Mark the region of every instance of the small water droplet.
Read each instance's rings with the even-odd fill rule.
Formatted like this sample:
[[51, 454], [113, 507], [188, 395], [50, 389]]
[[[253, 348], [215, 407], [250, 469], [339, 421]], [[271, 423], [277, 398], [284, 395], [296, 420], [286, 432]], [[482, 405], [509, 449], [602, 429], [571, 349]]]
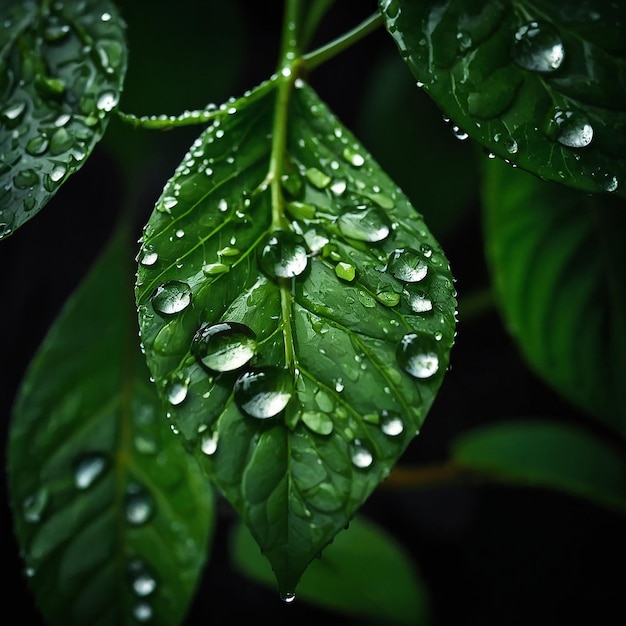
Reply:
[[401, 434], [404, 430], [404, 426], [400, 415], [391, 411], [384, 410], [381, 412], [380, 425], [381, 431], [388, 436], [395, 437]]
[[146, 597], [152, 594], [156, 590], [157, 582], [155, 578], [150, 572], [147, 566], [142, 560], [137, 558], [129, 562], [128, 569], [132, 590], [136, 596], [142, 597]]
[[211, 370], [219, 372], [232, 371], [240, 368], [251, 360], [257, 349], [256, 335], [249, 326], [236, 322], [221, 322], [202, 325], [192, 339], [191, 352], [202, 365]]
[[373, 462], [373, 454], [356, 438], [350, 447], [350, 455], [353, 465], [358, 468], [364, 469], [370, 467]]
[[166, 393], [169, 403], [175, 406], [179, 405], [186, 399], [188, 391], [188, 382], [185, 380], [180, 380], [176, 379], [169, 382], [167, 386]]
[[338, 219], [338, 225], [340, 230], [345, 236], [356, 240], [368, 242], [376, 242], [381, 241], [387, 238], [391, 231], [391, 224], [385, 213], [375, 207], [369, 207], [365, 205], [358, 205], [341, 214]]
[[98, 98], [96, 102], [96, 106], [98, 110], [105, 112], [109, 112], [116, 106], [118, 102], [118, 98], [117, 94], [111, 91], [104, 91]]
[[307, 180], [314, 186], [319, 189], [323, 189], [327, 187], [332, 181], [331, 177], [326, 174], [320, 170], [313, 167], [309, 167], [305, 172]]
[[354, 149], [348, 146], [346, 146], [343, 151], [343, 156], [346, 161], [355, 167], [360, 167], [364, 165], [365, 161], [364, 157], [358, 152]]
[[75, 485], [78, 489], [83, 490], [88, 489], [103, 473], [107, 465], [106, 458], [103, 454], [97, 453], [85, 455], [79, 459], [74, 468], [74, 477]]
[[409, 285], [403, 291], [404, 296], [409, 307], [414, 312], [420, 314], [429, 313], [433, 311], [433, 304], [428, 294], [423, 290], [414, 288], [413, 286]]
[[551, 24], [532, 21], [521, 26], [515, 33], [515, 39], [511, 51], [511, 55], [516, 64], [525, 69], [531, 71], [545, 73], [553, 72], [561, 66], [565, 53], [561, 38], [557, 30]]
[[272, 278], [291, 278], [302, 274], [308, 265], [306, 243], [303, 237], [288, 231], [277, 231], [267, 236], [261, 243], [258, 249], [259, 264], [265, 273]]
[[558, 142], [567, 147], [576, 148], [580, 148], [588, 146], [591, 142], [593, 138], [593, 128], [584, 114], [571, 111], [566, 111], [558, 110], [554, 116], [554, 122], [557, 128], [556, 134], [556, 138]]
[[293, 394], [293, 380], [288, 370], [270, 366], [266, 366], [245, 372], [236, 380], [234, 388], [234, 398], [240, 409], [249, 416], [261, 419], [271, 418], [279, 414], [287, 405]]
[[404, 249], [396, 249], [390, 256], [387, 269], [395, 278], [404, 282], [413, 283], [422, 281], [426, 276], [428, 272], [428, 266], [424, 257], [419, 251], [410, 248]]
[[45, 153], [48, 148], [49, 144], [48, 138], [42, 135], [38, 135], [29, 140], [26, 146], [26, 152], [34, 156], [40, 155]]
[[125, 497], [125, 506], [126, 518], [129, 523], [134, 526], [139, 526], [145, 524], [151, 519], [155, 512], [154, 502], [151, 496], [145, 489], [145, 488], [137, 483], [130, 483], [127, 487]]
[[32, 169], [24, 169], [26, 170], [21, 170], [14, 176], [13, 182], [16, 188], [23, 189], [27, 189], [31, 188], [36, 185], [39, 181], [39, 177], [36, 171]]
[[335, 272], [337, 277], [345, 281], [350, 282], [354, 281], [356, 276], [356, 270], [354, 266], [348, 263], [344, 262], [339, 262], [335, 267]]
[[10, 103], [4, 107], [0, 113], [0, 117], [5, 123], [11, 127], [19, 122], [26, 109], [26, 103], [23, 101], [19, 101]]
[[133, 608], [133, 615], [137, 621], [142, 622], [147, 622], [152, 618], [153, 614], [153, 610], [151, 606], [146, 602], [141, 602], [136, 604]]
[[27, 523], [34, 523], [39, 522], [48, 502], [48, 491], [41, 487], [37, 492], [25, 499], [23, 503], [23, 508], [24, 518]]
[[333, 422], [328, 414], [320, 411], [304, 411], [301, 416], [302, 422], [313, 432], [322, 435], [327, 435], [331, 434], [334, 428]]
[[153, 307], [156, 312], [163, 315], [172, 315], [181, 312], [191, 304], [191, 290], [188, 284], [181, 281], [173, 280], [160, 285], [155, 291], [150, 298]]
[[415, 378], [422, 379], [430, 378], [439, 370], [439, 358], [435, 342], [428, 335], [421, 333], [409, 333], [404, 336], [398, 345], [397, 352], [397, 358], [400, 365], [406, 372]]
[[281, 595], [281, 600], [286, 603], [291, 603], [295, 600], [296, 596], [295, 593], [291, 592], [287, 592], [282, 594]]
[[158, 253], [152, 249], [146, 248], [142, 252], [140, 264], [147, 267], [152, 266], [157, 262], [158, 258]]
[[200, 446], [203, 453], [209, 456], [214, 454], [217, 449], [219, 436], [217, 431], [210, 433], [204, 433], [201, 438]]

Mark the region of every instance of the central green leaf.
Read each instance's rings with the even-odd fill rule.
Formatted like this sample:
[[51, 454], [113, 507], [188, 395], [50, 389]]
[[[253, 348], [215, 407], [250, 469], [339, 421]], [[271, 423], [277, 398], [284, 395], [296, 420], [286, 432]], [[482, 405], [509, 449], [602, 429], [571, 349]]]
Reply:
[[200, 135], [166, 185], [142, 236], [136, 291], [142, 340], [147, 360], [173, 426], [250, 529], [274, 569], [282, 596], [291, 595], [308, 563], [343, 529], [420, 429], [447, 369], [455, 330], [455, 292], [448, 262], [409, 200], [304, 82], [281, 76], [219, 109], [211, 126]]

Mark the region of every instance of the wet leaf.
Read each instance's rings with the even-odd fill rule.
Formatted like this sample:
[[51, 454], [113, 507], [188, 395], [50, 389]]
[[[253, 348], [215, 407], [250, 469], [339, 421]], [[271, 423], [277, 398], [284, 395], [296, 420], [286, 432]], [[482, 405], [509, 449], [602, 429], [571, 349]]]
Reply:
[[288, 101], [283, 89], [290, 79], [279, 77], [221, 109], [213, 124], [201, 134], [166, 185], [142, 236], [136, 291], [142, 340], [151, 373], [185, 444], [193, 448], [209, 475], [246, 523], [274, 568], [282, 595], [292, 594], [304, 569], [352, 517], [418, 432], [445, 374], [454, 335], [456, 302], [448, 261], [405, 196], [304, 82], [297, 80]]
[[455, 125], [482, 144], [487, 151], [542, 177], [592, 192], [611, 192], [626, 196], [626, 62], [626, 6], [622, 3], [601, 2], [580, 4], [547, 1], [510, 3], [503, 0], [453, 0], [449, 2], [417, 2], [410, 0], [380, 0], [379, 5], [385, 17], [387, 28], [415, 77]]
[[82, 3], [9, 0], [0, 8], [0, 20], [3, 24], [0, 39], [0, 239], [9, 235], [39, 212], [54, 195], [69, 176], [80, 169], [107, 127], [110, 112], [117, 106], [126, 68], [126, 49], [124, 24], [113, 4], [107, 0], [87, 0]]
[[451, 454], [454, 463], [488, 475], [492, 479], [526, 486], [555, 489], [602, 505], [621, 512], [626, 513], [626, 459], [620, 455], [617, 448], [578, 427], [547, 420], [518, 420], [476, 428], [453, 443]]
[[[302, 578], [295, 601], [310, 603], [338, 613], [357, 618], [363, 623], [420, 626], [428, 623], [429, 604], [427, 591], [414, 566], [407, 557], [406, 551], [374, 523], [357, 515], [346, 530], [340, 532], [320, 557], [312, 562]], [[242, 572], [257, 581], [273, 587], [273, 572], [245, 526], [238, 524], [232, 537], [231, 550], [235, 564]]]
[[9, 482], [14, 526], [25, 562], [25, 572], [41, 613], [49, 625], [132, 624], [143, 621], [171, 626], [182, 622], [208, 552], [213, 526], [213, 496], [195, 461], [183, 452], [162, 416], [162, 407], [137, 344], [136, 320], [133, 305], [131, 248], [123, 237], [116, 238], [66, 305], [49, 332], [31, 364], [21, 386], [12, 416], [9, 443]]
[[484, 185], [485, 246], [492, 279], [506, 325], [529, 364], [542, 378], [571, 402], [626, 434], [626, 390], [624, 375], [626, 368], [626, 302], [623, 287], [626, 282], [626, 254], [622, 239], [626, 228], [626, 215], [623, 199], [606, 196], [592, 196], [551, 183], [544, 182], [527, 173], [497, 162], [486, 162]]

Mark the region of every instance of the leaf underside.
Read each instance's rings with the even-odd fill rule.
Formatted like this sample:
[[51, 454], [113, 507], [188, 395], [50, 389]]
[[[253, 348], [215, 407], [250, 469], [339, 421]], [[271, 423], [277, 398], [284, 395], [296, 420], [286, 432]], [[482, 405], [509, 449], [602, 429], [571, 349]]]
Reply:
[[[227, 107], [196, 141], [165, 188], [142, 235], [136, 291], [142, 340], [148, 363], [173, 425], [250, 529], [274, 569], [282, 594], [292, 593], [307, 565], [346, 524], [418, 432], [443, 378], [454, 336], [456, 299], [448, 262], [409, 201], [304, 82], [298, 80], [290, 98], [284, 158], [276, 165], [272, 145], [277, 90], [270, 81]], [[242, 350], [225, 354], [255, 352], [231, 370], [206, 364], [196, 341], [219, 328], [230, 329]]]
[[626, 196], [626, 6], [622, 3], [590, 3], [582, 6], [568, 2], [489, 0], [450, 0], [446, 2], [413, 2], [409, 0], [380, 0], [379, 4], [389, 32], [417, 80], [453, 122], [490, 152], [543, 178], [592, 192], [610, 192]]
[[490, 161], [485, 164], [484, 189], [485, 247], [494, 286], [506, 325], [529, 363], [548, 383], [573, 403], [626, 435], [626, 300], [623, 289], [626, 279], [626, 255], [623, 240], [626, 224], [624, 201], [619, 197], [593, 196], [555, 184], [544, 182], [525, 172], [514, 169], [501, 162]]
[[162, 404], [151, 384], [145, 360], [138, 347], [133, 301], [131, 248], [126, 237], [116, 238], [57, 318], [33, 360], [21, 386], [12, 416], [9, 443], [9, 482], [14, 526], [26, 567], [26, 574], [38, 607], [49, 625], [118, 625], [145, 621], [171, 626], [183, 621], [209, 550], [214, 515], [211, 489], [194, 460], [180, 454], [180, 446], [162, 418]]
[[61, 3], [12, 0], [3, 4], [0, 17], [4, 24], [0, 34], [0, 239], [9, 235], [39, 212], [71, 174], [80, 169], [105, 131], [111, 111], [118, 102], [127, 64], [124, 25], [114, 5], [108, 0], [87, 0], [81, 3], [71, 2]]

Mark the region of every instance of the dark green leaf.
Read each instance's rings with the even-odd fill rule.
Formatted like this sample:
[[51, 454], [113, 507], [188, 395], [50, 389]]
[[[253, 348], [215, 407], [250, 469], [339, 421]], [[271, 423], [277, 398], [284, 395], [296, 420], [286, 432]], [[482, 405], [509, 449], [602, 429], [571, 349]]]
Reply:
[[213, 124], [197, 139], [164, 189], [143, 234], [136, 289], [142, 339], [151, 372], [183, 439], [194, 449], [209, 475], [242, 517], [273, 566], [282, 594], [292, 594], [305, 567], [349, 520], [390, 469], [421, 426], [446, 371], [455, 328], [454, 290], [447, 259], [407, 199], [306, 84], [298, 80], [287, 102], [282, 76], [221, 109]]
[[484, 196], [486, 251], [494, 285], [507, 326], [531, 366], [550, 384], [572, 402], [626, 434], [626, 294], [626, 250], [622, 236], [626, 229], [626, 213], [623, 200], [606, 196], [592, 196], [542, 180], [500, 162], [486, 162]]
[[9, 474], [14, 526], [25, 561], [27, 575], [39, 608], [50, 624], [85, 626], [89, 624], [134, 624], [141, 621], [172, 626], [183, 620], [207, 554], [213, 526], [213, 496], [195, 461], [184, 452], [162, 418], [162, 408], [139, 349], [133, 305], [130, 247], [121, 236], [109, 247], [57, 319], [35, 357], [22, 384], [12, 418], [9, 443]]
[[380, 0], [379, 4], [385, 17], [388, 30], [418, 81], [454, 123], [484, 146], [486, 150], [544, 178], [593, 192], [606, 191], [626, 196], [626, 4], [615, 2], [575, 3], [559, 1], [451, 0], [445, 3], [408, 0]]
[[[339, 533], [319, 558], [314, 560], [304, 574], [298, 589], [297, 602], [304, 601], [347, 615], [376, 624], [421, 626], [428, 623], [428, 596], [424, 586], [403, 548], [375, 524], [357, 515], [352, 521], [348, 529]], [[273, 572], [245, 526], [238, 524], [232, 537], [231, 552], [235, 563], [242, 572], [265, 585], [273, 586]]]
[[37, 213], [52, 197], [67, 178], [81, 167], [106, 129], [110, 112], [118, 102], [126, 67], [126, 50], [124, 24], [110, 0], [87, 0], [83, 2], [42, 2], [10, 0], [1, 4], [0, 17], [3, 27], [0, 31], [0, 239], [9, 235]]
[[617, 450], [590, 433], [574, 426], [547, 421], [530, 420], [499, 423], [476, 429], [454, 442], [451, 451], [451, 457], [456, 464], [484, 473], [497, 480], [537, 487], [545, 487], [562, 491], [626, 513], [626, 460]]

